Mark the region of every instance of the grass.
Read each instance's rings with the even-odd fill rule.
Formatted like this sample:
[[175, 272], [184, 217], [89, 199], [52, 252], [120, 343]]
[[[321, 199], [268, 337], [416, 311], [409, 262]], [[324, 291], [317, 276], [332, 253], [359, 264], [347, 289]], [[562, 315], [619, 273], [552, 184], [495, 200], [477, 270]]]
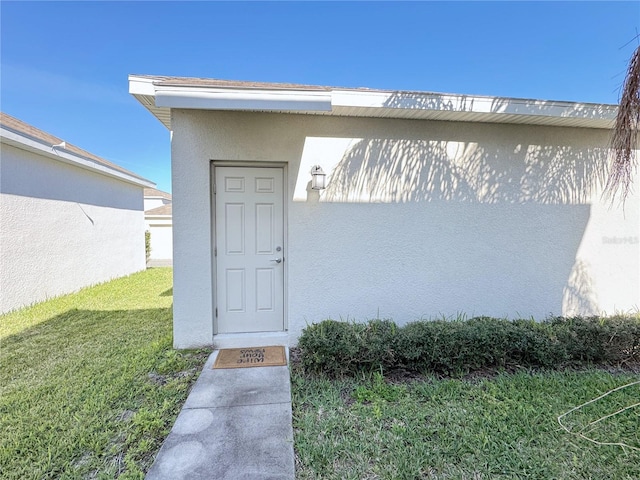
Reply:
[[[428, 378], [410, 383], [391, 384], [378, 373], [357, 379], [332, 379], [305, 375], [293, 368], [292, 387], [297, 478], [304, 479], [588, 479], [640, 479], [640, 451], [629, 448], [596, 445], [561, 429], [556, 417], [613, 388], [640, 380], [631, 373], [612, 374], [601, 370], [504, 374], [476, 381]], [[638, 407], [587, 427], [590, 422], [639, 401], [640, 385], [620, 390], [562, 419], [573, 432], [580, 431], [601, 442], [622, 442], [640, 449], [640, 416]]]
[[[179, 411], [209, 352], [205, 351], [174, 351], [171, 347], [171, 268], [150, 270], [0, 316], [0, 477], [8, 479], [88, 478], [143, 478]], [[599, 370], [504, 374], [475, 381], [429, 378], [409, 383], [391, 383], [378, 374], [337, 380], [305, 375], [293, 367], [292, 386], [297, 477], [301, 479], [480, 479], [487, 478], [640, 479], [640, 450], [597, 445], [561, 429], [556, 418], [572, 408], [617, 387], [639, 380], [637, 375]], [[621, 442], [640, 449], [640, 418], [637, 407], [590, 425], [597, 419], [638, 402], [640, 386], [636, 385], [616, 392], [562, 418], [572, 432], [582, 432], [601, 442]]]
[[163, 440], [166, 436], [206, 358], [207, 351], [173, 351], [172, 346], [171, 318], [172, 288], [171, 268], [153, 269], [0, 316], [0, 477], [9, 479], [86, 478], [143, 478]]

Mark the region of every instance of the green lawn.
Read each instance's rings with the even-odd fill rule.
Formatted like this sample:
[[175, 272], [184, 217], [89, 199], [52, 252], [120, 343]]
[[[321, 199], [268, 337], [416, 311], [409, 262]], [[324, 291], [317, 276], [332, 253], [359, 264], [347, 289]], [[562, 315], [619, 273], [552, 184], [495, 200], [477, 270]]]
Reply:
[[[639, 375], [601, 371], [520, 373], [472, 381], [428, 378], [413, 383], [391, 384], [378, 375], [357, 379], [332, 380], [304, 375], [294, 366], [292, 373], [292, 386], [297, 476], [301, 479], [412, 479], [421, 478], [490, 479], [494, 478], [559, 479], [640, 479], [640, 413], [637, 407], [588, 426], [593, 421], [640, 401], [640, 385], [626, 388], [565, 417], [567, 427], [602, 442], [622, 442], [634, 448], [597, 445], [562, 430], [556, 417], [613, 388], [640, 380]], [[0, 479], [84, 478], [142, 478], [179, 411], [209, 352], [171, 350], [171, 315], [172, 291], [171, 269], [153, 269], [0, 317]]]
[[557, 420], [559, 415], [611, 389], [640, 379], [631, 373], [610, 374], [604, 371], [520, 373], [473, 381], [431, 378], [408, 384], [390, 384], [378, 374], [369, 378], [334, 380], [306, 376], [294, 369], [292, 381], [295, 444], [298, 479], [307, 479], [636, 479], [640, 476], [640, 408], [634, 408], [587, 427], [590, 422], [640, 401], [640, 386], [636, 385], [616, 392], [565, 417], [564, 421], [573, 432], [583, 429], [587, 436], [602, 442], [623, 442], [637, 449], [597, 445], [562, 430]]
[[175, 352], [171, 347], [172, 272], [170, 268], [150, 270], [0, 316], [0, 477], [10, 479], [71, 478], [142, 478], [179, 412], [191, 385], [198, 376], [208, 352], [202, 351]]

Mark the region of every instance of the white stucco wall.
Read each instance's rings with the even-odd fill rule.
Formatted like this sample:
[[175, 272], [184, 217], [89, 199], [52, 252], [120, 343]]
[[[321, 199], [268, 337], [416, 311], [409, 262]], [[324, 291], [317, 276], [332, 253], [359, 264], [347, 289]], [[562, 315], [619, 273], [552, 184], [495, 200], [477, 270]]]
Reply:
[[143, 187], [128, 183], [38, 155], [6, 144], [2, 144], [0, 169], [0, 312], [4, 312], [138, 271], [145, 269], [144, 239]]
[[146, 229], [151, 233], [150, 240], [151, 250], [149, 260], [155, 260], [170, 261], [173, 257], [172, 226], [172, 217], [155, 217], [147, 216], [145, 219]]
[[[288, 166], [287, 320], [292, 343], [306, 324], [327, 318], [364, 320], [379, 317], [403, 323], [418, 319], [459, 314], [543, 318], [549, 314], [610, 313], [637, 308], [640, 304], [640, 196], [629, 197], [625, 211], [601, 203], [598, 179], [605, 177], [608, 131], [509, 125], [174, 110], [172, 152], [174, 216], [174, 342], [179, 348], [211, 343], [213, 332], [212, 230], [210, 160], [287, 162]], [[328, 188], [320, 194], [309, 189], [309, 169], [319, 163], [328, 174]]]
[[171, 200], [162, 197], [156, 196], [144, 196], [144, 209], [145, 211], [149, 210], [166, 205], [171, 203]]

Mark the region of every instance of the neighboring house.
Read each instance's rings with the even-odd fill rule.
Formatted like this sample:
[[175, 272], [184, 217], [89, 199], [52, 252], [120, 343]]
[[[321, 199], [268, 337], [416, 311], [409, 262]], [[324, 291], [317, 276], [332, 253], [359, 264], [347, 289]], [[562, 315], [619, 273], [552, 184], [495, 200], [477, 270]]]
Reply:
[[152, 182], [6, 114], [0, 114], [1, 163], [0, 167], [0, 313], [75, 291], [84, 287], [145, 269], [144, 235], [143, 188], [154, 186]]
[[[520, 317], [625, 312], [640, 307], [640, 196], [628, 197], [625, 209], [601, 201], [602, 183], [606, 176], [609, 138], [617, 107], [608, 105], [428, 93], [243, 82], [130, 75], [130, 92], [172, 132], [172, 187], [174, 199], [174, 346], [294, 343], [305, 325], [328, 318], [357, 320], [391, 318], [399, 323], [458, 314]], [[326, 173], [326, 189], [311, 189], [311, 169], [317, 165]]]
[[153, 188], [144, 188], [144, 209], [146, 211], [172, 204], [172, 197], [169, 193]]
[[171, 266], [173, 257], [172, 246], [172, 199], [171, 194], [152, 188], [144, 188], [144, 195], [145, 221], [146, 228], [150, 233], [150, 244], [151, 248], [148, 266], [152, 267]]

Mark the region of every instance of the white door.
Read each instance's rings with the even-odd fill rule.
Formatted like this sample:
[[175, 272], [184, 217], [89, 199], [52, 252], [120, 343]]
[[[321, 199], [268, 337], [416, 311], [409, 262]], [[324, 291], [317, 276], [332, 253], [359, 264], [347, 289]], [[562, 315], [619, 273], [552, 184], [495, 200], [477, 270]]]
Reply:
[[216, 309], [218, 333], [280, 331], [284, 330], [284, 253], [283, 168], [215, 167], [216, 265]]

